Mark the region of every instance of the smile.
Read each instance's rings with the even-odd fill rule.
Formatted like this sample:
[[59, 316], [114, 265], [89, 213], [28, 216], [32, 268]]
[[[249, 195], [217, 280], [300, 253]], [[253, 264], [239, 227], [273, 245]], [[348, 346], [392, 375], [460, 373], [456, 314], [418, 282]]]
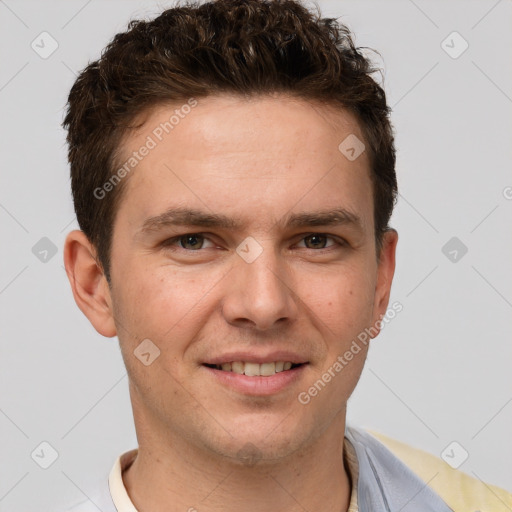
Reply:
[[202, 363], [202, 367], [214, 381], [231, 390], [243, 395], [256, 396], [270, 396], [283, 392], [288, 389], [294, 389], [298, 384], [299, 380], [303, 380], [303, 373], [309, 365], [309, 362], [299, 363], [293, 363], [289, 361], [266, 361], [262, 363], [254, 361], [243, 361], [221, 362]]
[[259, 377], [257, 376], [269, 377], [281, 372], [285, 372], [300, 366], [300, 364], [295, 364], [288, 361], [281, 361], [261, 363], [235, 361], [219, 364], [205, 364], [210, 368], [226, 372], [230, 372], [251, 377]]

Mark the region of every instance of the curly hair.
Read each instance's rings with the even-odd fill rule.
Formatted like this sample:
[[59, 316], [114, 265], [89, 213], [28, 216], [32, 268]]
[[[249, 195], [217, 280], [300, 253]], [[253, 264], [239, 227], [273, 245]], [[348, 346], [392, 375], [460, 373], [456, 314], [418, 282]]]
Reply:
[[117, 165], [121, 142], [145, 113], [159, 105], [225, 93], [250, 96], [281, 92], [308, 101], [314, 101], [348, 110], [356, 116], [363, 134], [371, 169], [374, 206], [375, 234], [378, 253], [396, 201], [397, 190], [394, 139], [384, 89], [371, 77], [377, 70], [359, 47], [355, 47], [350, 30], [334, 18], [325, 18], [302, 5], [299, 0], [215, 0], [204, 3], [193, 1], [168, 9], [151, 21], [131, 21], [126, 31], [115, 35], [98, 60], [88, 64], [78, 77], [70, 91], [63, 127], [68, 130], [67, 138], [73, 200], [79, 226], [94, 246], [105, 276], [110, 284], [110, 249], [115, 218], [126, 180], [121, 181], [105, 198], [98, 198], [94, 192], [112, 177]]

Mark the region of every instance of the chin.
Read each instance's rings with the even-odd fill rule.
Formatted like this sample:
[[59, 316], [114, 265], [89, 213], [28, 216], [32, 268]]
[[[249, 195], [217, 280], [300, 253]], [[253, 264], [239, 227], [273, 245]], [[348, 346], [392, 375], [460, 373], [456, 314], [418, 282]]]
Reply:
[[238, 418], [230, 423], [229, 435], [225, 430], [217, 431], [218, 436], [203, 439], [204, 444], [208, 449], [216, 454], [227, 458], [233, 463], [246, 466], [273, 464], [282, 460], [307, 447], [315, 437], [313, 425], [293, 418], [291, 414], [283, 414], [279, 415], [265, 415], [271, 417], [261, 418]]

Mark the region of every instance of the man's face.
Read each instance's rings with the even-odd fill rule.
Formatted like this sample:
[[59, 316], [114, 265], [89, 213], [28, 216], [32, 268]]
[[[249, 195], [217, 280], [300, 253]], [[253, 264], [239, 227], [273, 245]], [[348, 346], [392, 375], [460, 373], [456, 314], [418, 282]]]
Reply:
[[[146, 144], [150, 135], [157, 143], [130, 174], [115, 222], [111, 253], [112, 301], [117, 331], [129, 377], [135, 418], [157, 439], [186, 439], [192, 446], [230, 457], [242, 457], [250, 443], [256, 447], [257, 457], [276, 459], [306, 447], [334, 424], [334, 418], [344, 416], [346, 402], [358, 380], [366, 354], [365, 346], [306, 406], [297, 397], [310, 388], [348, 349], [355, 338], [384, 314], [391, 279], [381, 283], [374, 238], [373, 205], [368, 157], [364, 152], [352, 162], [337, 147], [351, 133], [364, 140], [357, 123], [352, 115], [280, 96], [249, 100], [227, 96], [215, 96], [203, 99], [159, 142], [153, 131], [170, 117], [177, 105], [157, 107], [138, 131], [123, 143], [124, 157]], [[138, 358], [134, 352], [144, 339], [148, 355]], [[153, 219], [169, 212], [168, 218]], [[153, 360], [157, 346], [161, 354]]]

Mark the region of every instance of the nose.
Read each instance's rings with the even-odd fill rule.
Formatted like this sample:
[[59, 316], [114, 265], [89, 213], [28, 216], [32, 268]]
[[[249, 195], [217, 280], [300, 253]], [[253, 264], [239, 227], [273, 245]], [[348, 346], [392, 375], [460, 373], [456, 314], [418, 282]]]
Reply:
[[266, 247], [255, 261], [249, 263], [235, 255], [237, 259], [234, 267], [229, 274], [230, 282], [223, 301], [223, 314], [227, 322], [238, 327], [247, 327], [262, 331], [292, 323], [297, 317], [297, 298], [290, 284], [290, 273], [272, 249]]

